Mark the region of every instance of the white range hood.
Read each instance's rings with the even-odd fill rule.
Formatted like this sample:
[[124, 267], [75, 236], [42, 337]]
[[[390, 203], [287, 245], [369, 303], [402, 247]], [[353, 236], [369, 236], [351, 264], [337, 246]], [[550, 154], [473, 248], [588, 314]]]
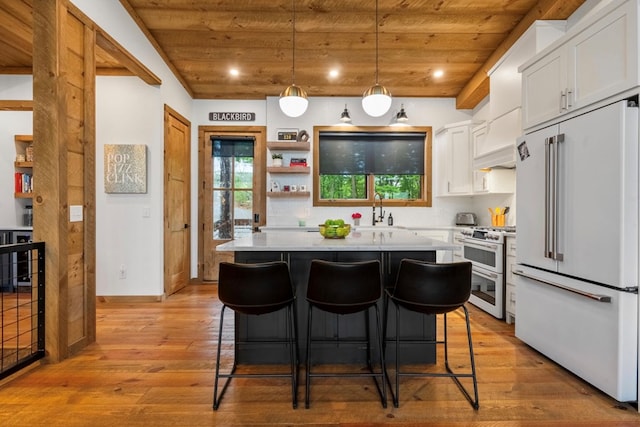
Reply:
[[473, 169], [478, 169], [498, 167], [514, 168], [516, 163], [516, 139], [521, 136], [522, 131], [521, 126], [521, 108], [518, 107], [491, 121], [486, 124], [486, 132], [480, 137], [474, 140], [474, 150]]

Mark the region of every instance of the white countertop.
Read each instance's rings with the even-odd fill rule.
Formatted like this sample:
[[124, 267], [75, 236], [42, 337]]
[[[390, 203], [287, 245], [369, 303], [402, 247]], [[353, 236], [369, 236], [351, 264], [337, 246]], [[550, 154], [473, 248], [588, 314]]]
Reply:
[[[364, 224], [356, 226], [352, 225], [352, 230], [372, 231], [373, 229], [386, 231], [391, 229], [396, 230], [425, 231], [423, 230], [452, 230], [468, 228], [469, 227], [452, 226], [448, 225], [440, 226], [395, 226], [381, 225], [373, 226], [370, 224]], [[307, 232], [319, 231], [319, 225], [312, 225], [298, 226], [292, 225], [290, 226], [263, 226], [259, 227], [261, 232], [298, 231], [309, 231]]]
[[216, 251], [406, 251], [424, 251], [451, 250], [458, 249], [458, 245], [417, 235], [412, 231], [399, 229], [387, 230], [381, 231], [352, 231], [350, 235], [343, 239], [325, 239], [318, 233], [299, 231], [254, 233], [250, 236], [225, 243], [217, 246]]

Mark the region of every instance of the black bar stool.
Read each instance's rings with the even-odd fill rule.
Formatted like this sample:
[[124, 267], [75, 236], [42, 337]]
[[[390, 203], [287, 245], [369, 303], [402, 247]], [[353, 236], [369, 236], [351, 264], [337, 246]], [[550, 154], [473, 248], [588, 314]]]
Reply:
[[[221, 400], [232, 378], [239, 377], [247, 378], [252, 377], [291, 377], [292, 407], [297, 409], [297, 392], [299, 367], [297, 326], [295, 310], [295, 294], [288, 266], [284, 261], [251, 264], [241, 264], [224, 262], [220, 263], [218, 290], [219, 299], [223, 304], [220, 316], [214, 390], [214, 398], [213, 409], [217, 411]], [[287, 309], [286, 340], [274, 340], [270, 342], [288, 344], [290, 352], [290, 373], [263, 373], [239, 374], [235, 373], [237, 366], [235, 356], [230, 373], [226, 374], [220, 373], [221, 346], [224, 314], [226, 308], [247, 315], [261, 315]], [[218, 384], [219, 378], [227, 378], [224, 384], [218, 396]]]
[[[391, 390], [394, 406], [399, 407], [399, 381], [401, 376], [414, 377], [451, 377], [467, 399], [476, 411], [479, 406], [475, 364], [470, 327], [468, 311], [464, 305], [470, 296], [471, 288], [471, 262], [463, 262], [439, 264], [407, 259], [403, 259], [400, 264], [395, 287], [386, 291], [385, 323], [388, 323], [388, 300], [392, 301], [396, 308], [395, 355], [395, 392]], [[434, 315], [443, 314], [444, 340], [437, 341], [437, 334], [434, 341], [422, 341], [425, 343], [444, 344], [444, 358], [446, 373], [400, 372], [399, 353], [399, 348], [402, 341], [399, 340], [400, 322], [400, 307], [415, 312]], [[463, 310], [465, 316], [471, 372], [467, 373], [456, 373], [450, 367], [448, 357], [447, 324], [447, 314], [460, 308]], [[474, 399], [458, 379], [464, 377], [472, 378], [474, 393]]]
[[[383, 408], [387, 406], [385, 376], [385, 365], [383, 351], [382, 331], [380, 313], [377, 304], [382, 295], [382, 285], [380, 264], [379, 260], [347, 263], [312, 260], [307, 290], [308, 312], [307, 346], [306, 363], [306, 384], [305, 407], [309, 409], [311, 381], [311, 377], [372, 377], [378, 390]], [[369, 372], [347, 373], [311, 373], [311, 345], [314, 340], [312, 336], [312, 315], [314, 309], [339, 315], [344, 315], [365, 312], [366, 355]], [[375, 308], [380, 371], [375, 373], [371, 361], [371, 344], [369, 322], [369, 312], [370, 308]], [[338, 338], [330, 341], [337, 343], [363, 342]]]

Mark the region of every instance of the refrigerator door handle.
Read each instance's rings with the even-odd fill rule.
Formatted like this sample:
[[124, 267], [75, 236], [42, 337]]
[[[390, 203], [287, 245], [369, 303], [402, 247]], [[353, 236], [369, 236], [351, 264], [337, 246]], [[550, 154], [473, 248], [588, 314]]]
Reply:
[[544, 192], [545, 190], [544, 199], [545, 206], [544, 207], [544, 257], [549, 258], [551, 257], [549, 241], [550, 217], [550, 155], [552, 139], [550, 138], [545, 138], [545, 164], [544, 162], [545, 170], [544, 175], [545, 181]]
[[599, 302], [607, 303], [611, 303], [611, 297], [606, 295], [595, 294], [583, 291], [564, 285], [551, 281], [532, 276], [519, 269], [515, 269], [517, 270], [513, 270], [513, 274], [533, 280], [537, 282], [564, 290]]
[[553, 137], [554, 143], [554, 151], [553, 155], [554, 159], [553, 176], [553, 218], [552, 241], [552, 259], [559, 261], [563, 261], [563, 254], [559, 252], [558, 241], [558, 233], [559, 215], [558, 202], [560, 195], [559, 196], [560, 191], [558, 178], [560, 153], [559, 148], [560, 143], [564, 141], [564, 134], [560, 134]]

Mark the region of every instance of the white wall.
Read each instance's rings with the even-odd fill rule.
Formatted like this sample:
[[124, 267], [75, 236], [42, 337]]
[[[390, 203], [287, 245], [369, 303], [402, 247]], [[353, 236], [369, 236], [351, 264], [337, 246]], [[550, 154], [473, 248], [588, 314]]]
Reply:
[[[203, 125], [267, 125], [267, 139], [273, 141], [277, 140], [277, 129], [283, 128], [306, 129], [310, 136], [313, 145], [313, 126], [340, 125], [339, 119], [346, 103], [354, 126], [386, 126], [392, 124], [392, 119], [402, 104], [409, 118], [409, 124], [415, 126], [431, 126], [434, 131], [446, 124], [471, 119], [471, 110], [455, 110], [455, 99], [443, 98], [395, 98], [390, 111], [381, 118], [372, 118], [362, 110], [360, 97], [310, 97], [308, 110], [298, 118], [289, 118], [280, 111], [277, 97], [267, 97], [266, 102], [262, 101], [253, 104], [238, 101], [232, 104], [224, 100], [194, 101], [194, 128]], [[342, 218], [349, 221], [354, 210], [361, 213], [365, 224], [371, 221], [372, 205], [366, 204], [359, 208], [348, 207], [312, 207], [312, 198], [304, 199], [283, 199], [267, 198], [267, 226], [298, 226], [298, 219], [305, 219], [308, 225], [318, 224], [328, 218]], [[387, 215], [392, 211], [396, 225], [416, 226], [423, 225], [453, 225], [455, 212], [471, 208], [470, 200], [466, 198], [433, 198], [433, 208], [384, 208]], [[208, 113], [213, 111], [233, 111], [256, 112], [256, 121], [249, 123], [208, 122]], [[304, 176], [280, 176], [271, 178], [286, 184], [306, 184], [309, 189], [312, 185], [312, 175]], [[305, 156], [310, 166], [312, 162], [312, 153], [292, 153], [285, 153], [285, 165], [290, 157]], [[197, 129], [193, 129], [194, 140], [197, 136]]]
[[[0, 227], [11, 228], [22, 225], [22, 213], [24, 206], [32, 204], [30, 199], [14, 199], [14, 164], [16, 152], [16, 146], [14, 142], [14, 134], [32, 134], [32, 111], [0, 111], [0, 181], [4, 184], [0, 185]], [[0, 75], [0, 100], [32, 100], [32, 76]]]
[[[142, 32], [117, 0], [72, 0], [84, 13], [163, 81], [160, 87], [152, 87], [134, 77], [102, 77], [97, 79], [96, 98], [96, 243], [97, 247], [96, 268], [96, 291], [98, 295], [163, 295], [163, 289], [163, 173], [164, 143], [163, 139], [164, 119], [163, 109], [166, 104], [187, 118], [191, 117], [192, 100]], [[147, 144], [147, 193], [122, 195], [105, 194], [103, 179], [104, 144]], [[121, 265], [126, 267], [126, 279], [119, 279]], [[149, 207], [150, 217], [143, 217], [142, 211]]]

